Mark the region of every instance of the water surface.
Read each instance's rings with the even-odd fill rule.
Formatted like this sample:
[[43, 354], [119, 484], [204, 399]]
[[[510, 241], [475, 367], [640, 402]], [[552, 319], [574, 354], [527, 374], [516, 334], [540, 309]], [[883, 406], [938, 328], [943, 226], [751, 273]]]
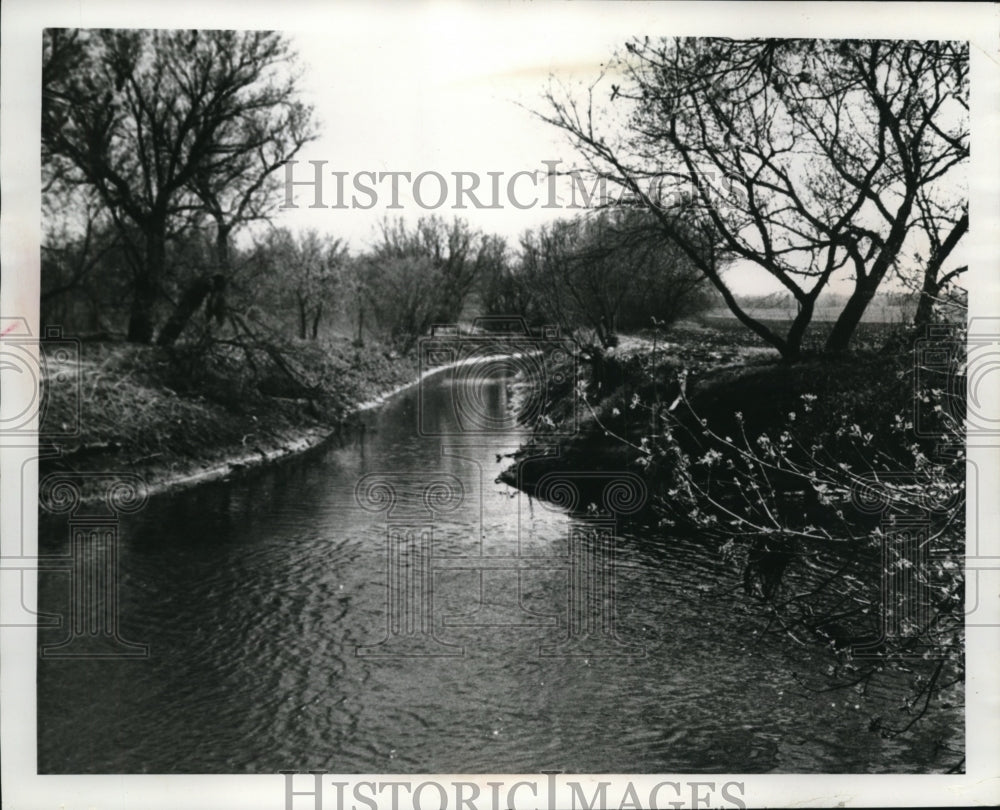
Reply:
[[[942, 718], [907, 740], [885, 740], [868, 730], [869, 719], [900, 699], [892, 691], [812, 693], [794, 675], [807, 673], [813, 684], [830, 662], [823, 651], [752, 633], [761, 623], [748, 615], [739, 577], [703, 542], [669, 536], [663, 529], [625, 528], [615, 543], [613, 591], [599, 588], [581, 595], [579, 584], [607, 572], [607, 545], [570, 539], [592, 536], [596, 520], [539, 503], [495, 482], [501, 455], [514, 450], [525, 436], [513, 426], [483, 436], [462, 434], [463, 382], [447, 371], [365, 416], [366, 429], [341, 446], [236, 479], [159, 497], [120, 524], [120, 635], [149, 646], [148, 658], [38, 661], [38, 760], [41, 773], [272, 773], [282, 768], [337, 773], [620, 772], [917, 772], [938, 761], [937, 742], [955, 736]], [[500, 377], [475, 391], [476, 405], [503, 425], [509, 388]], [[67, 574], [41, 575], [40, 607], [62, 613], [68, 601]], [[45, 554], [68, 553], [66, 517], [42, 519], [39, 545]], [[57, 643], [65, 630], [41, 630], [40, 642]], [[398, 625], [387, 617], [387, 598], [400, 608]]]

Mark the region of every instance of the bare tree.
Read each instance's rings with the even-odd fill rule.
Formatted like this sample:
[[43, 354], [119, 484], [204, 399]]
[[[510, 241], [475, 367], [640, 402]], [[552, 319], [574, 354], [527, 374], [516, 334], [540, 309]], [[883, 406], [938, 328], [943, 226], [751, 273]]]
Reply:
[[429, 258], [417, 255], [404, 255], [377, 259], [366, 255], [360, 266], [363, 277], [362, 293], [365, 310], [370, 313], [382, 337], [404, 352], [410, 350], [435, 321], [437, 287], [435, 269]]
[[519, 257], [510, 254], [505, 242], [501, 242], [501, 249], [493, 261], [484, 270], [478, 288], [478, 295], [483, 314], [489, 316], [501, 316], [518, 315], [530, 323], [539, 323], [545, 319], [539, 292], [531, 286], [522, 282], [523, 268]]
[[[736, 318], [789, 358], [797, 357], [819, 295], [836, 274], [853, 277], [854, 288], [828, 337], [828, 351], [845, 351], [861, 317], [890, 268], [927, 240], [927, 208], [920, 212], [921, 195], [947, 208], [946, 200], [963, 196], [962, 166], [968, 155], [968, 52], [966, 43], [857, 41], [677, 39], [630, 41], [607, 72], [625, 77], [609, 88], [609, 104], [602, 107], [596, 81], [584, 102], [550, 89], [542, 118], [566, 132], [592, 173], [615, 183], [651, 209], [664, 231], [717, 288]], [[754, 264], [776, 278], [795, 298], [799, 309], [785, 335], [749, 315], [739, 304], [719, 270], [722, 257]], [[670, 215], [675, 207], [690, 212], [685, 218]]]
[[[136, 342], [150, 342], [155, 328], [154, 309], [166, 271], [166, 242], [186, 218], [207, 210], [220, 227], [219, 242], [224, 252], [232, 228], [263, 213], [262, 198], [267, 179], [284, 155], [293, 154], [309, 135], [309, 110], [296, 101], [296, 78], [290, 70], [294, 57], [284, 38], [275, 32], [110, 30], [80, 31], [46, 30], [43, 53], [43, 155], [51, 166], [93, 186], [125, 239], [134, 276], [128, 338]], [[163, 336], [166, 343], [176, 338], [187, 317], [175, 317]], [[181, 308], [201, 304], [197, 292], [182, 297]]]
[[495, 249], [483, 234], [471, 228], [464, 220], [457, 218], [450, 223], [437, 216], [421, 218], [411, 230], [402, 219], [384, 220], [380, 223], [380, 239], [372, 251], [374, 259], [398, 259], [418, 257], [427, 260], [433, 268], [433, 282], [436, 286], [437, 305], [430, 317], [441, 322], [456, 322], [466, 300], [472, 290], [489, 253]]
[[[917, 327], [925, 326], [932, 321], [934, 306], [941, 300], [943, 291], [968, 270], [967, 265], [959, 265], [943, 273], [945, 264], [969, 229], [968, 205], [963, 205], [958, 216], [952, 215], [951, 208], [945, 210], [921, 193], [918, 198], [920, 213], [929, 244], [929, 253], [923, 267], [923, 272], [917, 280], [919, 284], [919, 297], [913, 323]], [[911, 280], [904, 276], [904, 283]]]
[[[170, 345], [177, 339], [191, 315], [206, 297], [210, 297], [210, 306], [220, 317], [225, 304], [224, 295], [231, 273], [230, 241], [234, 232], [248, 223], [269, 219], [277, 205], [279, 181], [275, 171], [296, 155], [305, 143], [313, 138], [310, 109], [294, 99], [293, 86], [274, 87], [270, 102], [265, 98], [225, 123], [218, 157], [200, 165], [189, 186], [213, 222], [215, 233], [215, 272], [210, 277], [200, 277], [189, 286], [182, 299], [187, 305], [176, 307], [157, 338], [159, 345]], [[312, 335], [315, 340], [322, 309], [322, 303], [313, 317]]]
[[[78, 289], [85, 285], [95, 269], [120, 245], [120, 238], [109, 219], [106, 211], [90, 189], [65, 185], [54, 179], [59, 188], [56, 192], [43, 195], [45, 230], [41, 246], [42, 258], [42, 287], [40, 298], [43, 303]], [[63, 203], [73, 197], [78, 222], [72, 223], [50, 204], [53, 196], [58, 196]], [[75, 232], [74, 224], [82, 226], [82, 232]]]
[[412, 229], [402, 220], [384, 220], [380, 226], [380, 239], [359, 265], [363, 307], [372, 314], [382, 331], [405, 352], [434, 324], [457, 322], [478, 280], [504, 260], [505, 245], [502, 240], [474, 230], [463, 220], [455, 218], [450, 224], [436, 216], [421, 218]]
[[234, 286], [244, 310], [257, 313], [259, 317], [270, 322], [277, 321], [292, 329], [300, 340], [319, 339], [321, 324], [341, 308], [351, 283], [348, 250], [343, 241], [313, 229], [293, 232], [287, 228], [272, 228], [267, 231], [247, 253], [240, 268], [240, 251], [235, 252]]
[[614, 344], [617, 332], [671, 324], [706, 307], [711, 300], [704, 275], [674, 243], [667, 239], [648, 212], [636, 208], [605, 209], [595, 216], [563, 220], [524, 235], [518, 279], [521, 286], [535, 291], [534, 304], [548, 320], [558, 323], [568, 333], [581, 328], [590, 330], [604, 349]]

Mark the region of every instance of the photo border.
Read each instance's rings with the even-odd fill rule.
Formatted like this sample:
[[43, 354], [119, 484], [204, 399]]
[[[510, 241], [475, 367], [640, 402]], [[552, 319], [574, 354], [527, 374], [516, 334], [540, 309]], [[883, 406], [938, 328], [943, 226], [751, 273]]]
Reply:
[[[999, 7], [989, 3], [677, 3], [616, 5], [610, 14], [606, 3], [507, 5], [504, 13], [521, 17], [525, 25], [550, 27], [566, 36], [596, 25], [623, 38], [631, 34], [957, 39], [970, 40], [972, 125], [970, 166], [969, 319], [1000, 316], [1000, 105]], [[32, 335], [39, 335], [40, 156], [39, 151], [41, 32], [44, 27], [247, 28], [306, 29], [315, 14], [345, 14], [354, 19], [377, 13], [370, 4], [333, 8], [303, 1], [263, 5], [215, 0], [146, 3], [9, 0], [2, 6], [0, 178], [4, 194], [0, 232], [0, 255], [5, 283], [0, 286], [0, 315], [25, 320]], [[993, 592], [981, 588], [976, 624], [967, 628], [966, 713], [966, 772], [954, 775], [752, 774], [577, 777], [590, 794], [603, 780], [617, 802], [626, 781], [632, 781], [641, 797], [657, 782], [742, 782], [745, 806], [875, 806], [1000, 804], [1000, 603]], [[200, 808], [286, 808], [285, 775], [162, 775], [36, 776], [36, 697], [37, 641], [34, 627], [0, 626], [0, 744], [4, 805], [13, 808], [59, 807]], [[37, 488], [21, 491], [22, 467], [37, 472], [38, 445], [29, 436], [0, 441], [0, 540], [5, 558], [16, 548], [28, 558], [37, 553], [37, 510], [25, 508], [37, 501]], [[968, 457], [978, 470], [978, 490], [968, 493], [970, 570], [1000, 568], [1000, 514], [996, 499], [978, 495], [1000, 491], [1000, 447], [969, 442]], [[519, 781], [540, 784], [539, 797], [525, 789], [515, 794], [515, 807], [545, 807], [546, 775], [357, 775], [339, 778], [330, 773], [324, 782], [457, 781], [479, 784], [483, 796], [490, 796], [489, 782], [504, 782], [504, 793]], [[19, 589], [4, 587], [0, 593], [0, 622], [22, 609]], [[0, 407], [6, 412], [29, 393], [6, 380]], [[32, 595], [38, 570], [1, 567], [5, 586], [16, 569]], [[1000, 414], [1000, 393], [994, 380], [981, 407]], [[314, 806], [308, 796], [295, 799], [294, 809]], [[333, 787], [322, 807], [335, 807]], [[974, 525], [983, 534], [970, 536]]]

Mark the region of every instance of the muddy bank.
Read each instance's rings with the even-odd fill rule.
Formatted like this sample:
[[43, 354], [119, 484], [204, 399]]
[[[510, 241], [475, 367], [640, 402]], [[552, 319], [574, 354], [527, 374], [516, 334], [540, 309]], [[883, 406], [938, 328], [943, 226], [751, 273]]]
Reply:
[[417, 357], [390, 352], [380, 347], [359, 348], [345, 342], [298, 347], [297, 361], [316, 384], [305, 391], [290, 384], [290, 379], [258, 368], [252, 375], [223, 356], [205, 359], [196, 367], [185, 358], [151, 347], [114, 343], [82, 344], [79, 355], [44, 367], [41, 433], [59, 436], [50, 446], [53, 451], [40, 460], [39, 480], [56, 473], [68, 473], [87, 501], [104, 497], [108, 475], [140, 476], [150, 494], [231, 476], [318, 449], [351, 435], [361, 412], [379, 405], [388, 395], [417, 382]]
[[[613, 351], [589, 366], [575, 384], [552, 392], [547, 418], [500, 476], [500, 481], [570, 510], [637, 517], [643, 523], [662, 528], [662, 536], [683, 538], [715, 551], [732, 572], [730, 585], [746, 594], [742, 606], [762, 622], [756, 632], [780, 634], [796, 645], [829, 650], [828, 681], [816, 690], [848, 689], [859, 683], [916, 677], [907, 704], [923, 707], [891, 720], [873, 716], [869, 731], [886, 737], [907, 734], [922, 717], [950, 711], [962, 697], [964, 605], [961, 561], [965, 543], [965, 468], [961, 422], [948, 414], [965, 412], [961, 379], [917, 364], [910, 350], [858, 352], [849, 357], [815, 357], [788, 364], [766, 358], [697, 362], [680, 351], [639, 347], [629, 355]], [[914, 525], [924, 525], [926, 558], [910, 559], [903, 540]], [[886, 630], [903, 613], [931, 619], [923, 625], [911, 620], [903, 633]], [[898, 586], [903, 571], [921, 585], [911, 590]], [[930, 506], [927, 495], [934, 491], [942, 496]], [[917, 662], [910, 649], [927, 650]]]
[[605, 485], [623, 470], [646, 478], [651, 497], [659, 483], [653, 470], [640, 463], [646, 452], [645, 440], [662, 434], [667, 413], [680, 447], [694, 460], [718, 445], [720, 437], [752, 445], [763, 433], [775, 437], [793, 425], [798, 436], [822, 439], [834, 457], [842, 452], [840, 436], [860, 430], [873, 433], [880, 452], [905, 456], [914, 438], [891, 431], [895, 414], [912, 412], [913, 390], [907, 363], [898, 356], [868, 352], [845, 358], [811, 358], [790, 365], [752, 347], [734, 346], [725, 351], [705, 350], [692, 340], [658, 345], [634, 340], [608, 352], [599, 362], [581, 365], [574, 383], [552, 388], [546, 415], [552, 424], [535, 430], [531, 443], [517, 452], [498, 480], [541, 498], [558, 473], [571, 474], [584, 505], [600, 502]]
[[359, 348], [345, 342], [301, 347], [301, 361], [319, 383], [306, 392], [275, 373], [246, 379], [243, 371], [218, 362], [200, 364], [192, 374], [179, 359], [156, 348], [112, 343], [83, 345], [79, 358], [45, 366], [41, 433], [71, 434], [49, 445], [53, 450], [40, 461], [39, 481], [58, 473], [69, 473], [87, 502], [104, 497], [109, 475], [140, 476], [149, 494], [194, 486], [203, 482], [232, 477], [264, 465], [322, 450], [332, 443], [347, 441], [361, 426], [360, 416], [425, 378], [458, 366], [487, 362], [512, 355], [500, 341], [483, 354], [450, 363], [423, 368], [416, 354], [401, 355], [378, 346]]

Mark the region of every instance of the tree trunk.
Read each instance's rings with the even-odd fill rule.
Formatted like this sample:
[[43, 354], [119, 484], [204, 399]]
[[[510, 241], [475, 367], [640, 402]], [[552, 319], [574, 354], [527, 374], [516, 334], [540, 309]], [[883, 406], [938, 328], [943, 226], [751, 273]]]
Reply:
[[881, 280], [881, 274], [877, 277], [870, 276], [856, 285], [855, 289], [837, 320], [826, 344], [826, 352], [837, 354], [845, 352], [863, 315], [874, 296]]
[[799, 308], [786, 337], [785, 349], [782, 353], [784, 359], [789, 360], [797, 359], [801, 352], [801, 345], [806, 329], [810, 323], [813, 315], [815, 298], [811, 297], [797, 299]]
[[142, 266], [137, 269], [133, 291], [127, 339], [132, 342], [149, 344], [152, 340], [154, 332], [153, 311], [158, 287], [162, 277], [165, 260], [165, 220], [161, 221], [155, 219], [147, 222], [144, 229], [145, 241], [145, 260]]
[[206, 309], [209, 323], [213, 318], [220, 327], [224, 323], [227, 310], [225, 295], [231, 273], [229, 240], [232, 229], [232, 224], [226, 224], [220, 214], [216, 219], [217, 230], [216, 237], [216, 257], [217, 271], [212, 280], [212, 289]]
[[137, 284], [133, 293], [127, 335], [127, 340], [136, 343], [150, 343], [153, 335], [152, 310], [152, 304], [146, 286]]
[[930, 323], [932, 318], [933, 307], [937, 297], [938, 290], [929, 275], [925, 275], [923, 284], [913, 322], [914, 327], [920, 328]]
[[856, 282], [855, 289], [839, 317], [827, 341], [826, 350], [835, 354], [845, 352], [861, 319], [892, 263], [896, 258], [903, 244], [907, 231], [906, 227], [914, 200], [914, 193], [911, 189], [902, 201], [889, 235], [869, 273], [864, 274], [861, 257], [855, 257], [856, 273]]
[[[943, 283], [938, 278], [941, 267], [968, 229], [969, 220], [967, 210], [953, 227], [953, 229], [930, 258], [924, 272], [923, 282], [917, 309], [913, 321], [915, 327], [923, 327], [931, 322], [934, 304], [940, 294]], [[949, 275], [953, 277], [962, 271], [960, 269]]]
[[168, 347], [172, 345], [177, 339], [190, 319], [202, 304], [213, 288], [212, 282], [205, 278], [199, 278], [186, 288], [177, 306], [160, 331], [157, 341], [158, 345]]
[[307, 339], [307, 321], [306, 304], [304, 298], [300, 295], [298, 296], [299, 324], [299, 338], [303, 340]]
[[318, 338], [318, 328], [322, 314], [322, 304], [316, 306], [316, 309], [312, 320], [311, 335], [311, 339], [315, 342]]
[[773, 347], [778, 350], [784, 360], [792, 360], [797, 358], [798, 351], [790, 349], [787, 341], [776, 334], [760, 321], [747, 314], [738, 303], [732, 292], [725, 284], [717, 272], [704, 262], [697, 259], [697, 254], [688, 254], [694, 259], [696, 264], [721, 294], [727, 306], [739, 321]]
[[216, 260], [218, 272], [228, 277], [230, 269], [230, 262], [229, 239], [231, 228], [217, 218], [216, 225], [217, 229], [216, 236]]
[[217, 218], [216, 249], [216, 261], [218, 272], [210, 278], [202, 277], [191, 283], [184, 291], [178, 304], [160, 331], [157, 340], [158, 345], [168, 347], [174, 344], [190, 320], [202, 305], [206, 298], [209, 299], [207, 310], [209, 319], [214, 318], [219, 324], [223, 323], [226, 310], [224, 295], [229, 273], [229, 236], [231, 228]]

